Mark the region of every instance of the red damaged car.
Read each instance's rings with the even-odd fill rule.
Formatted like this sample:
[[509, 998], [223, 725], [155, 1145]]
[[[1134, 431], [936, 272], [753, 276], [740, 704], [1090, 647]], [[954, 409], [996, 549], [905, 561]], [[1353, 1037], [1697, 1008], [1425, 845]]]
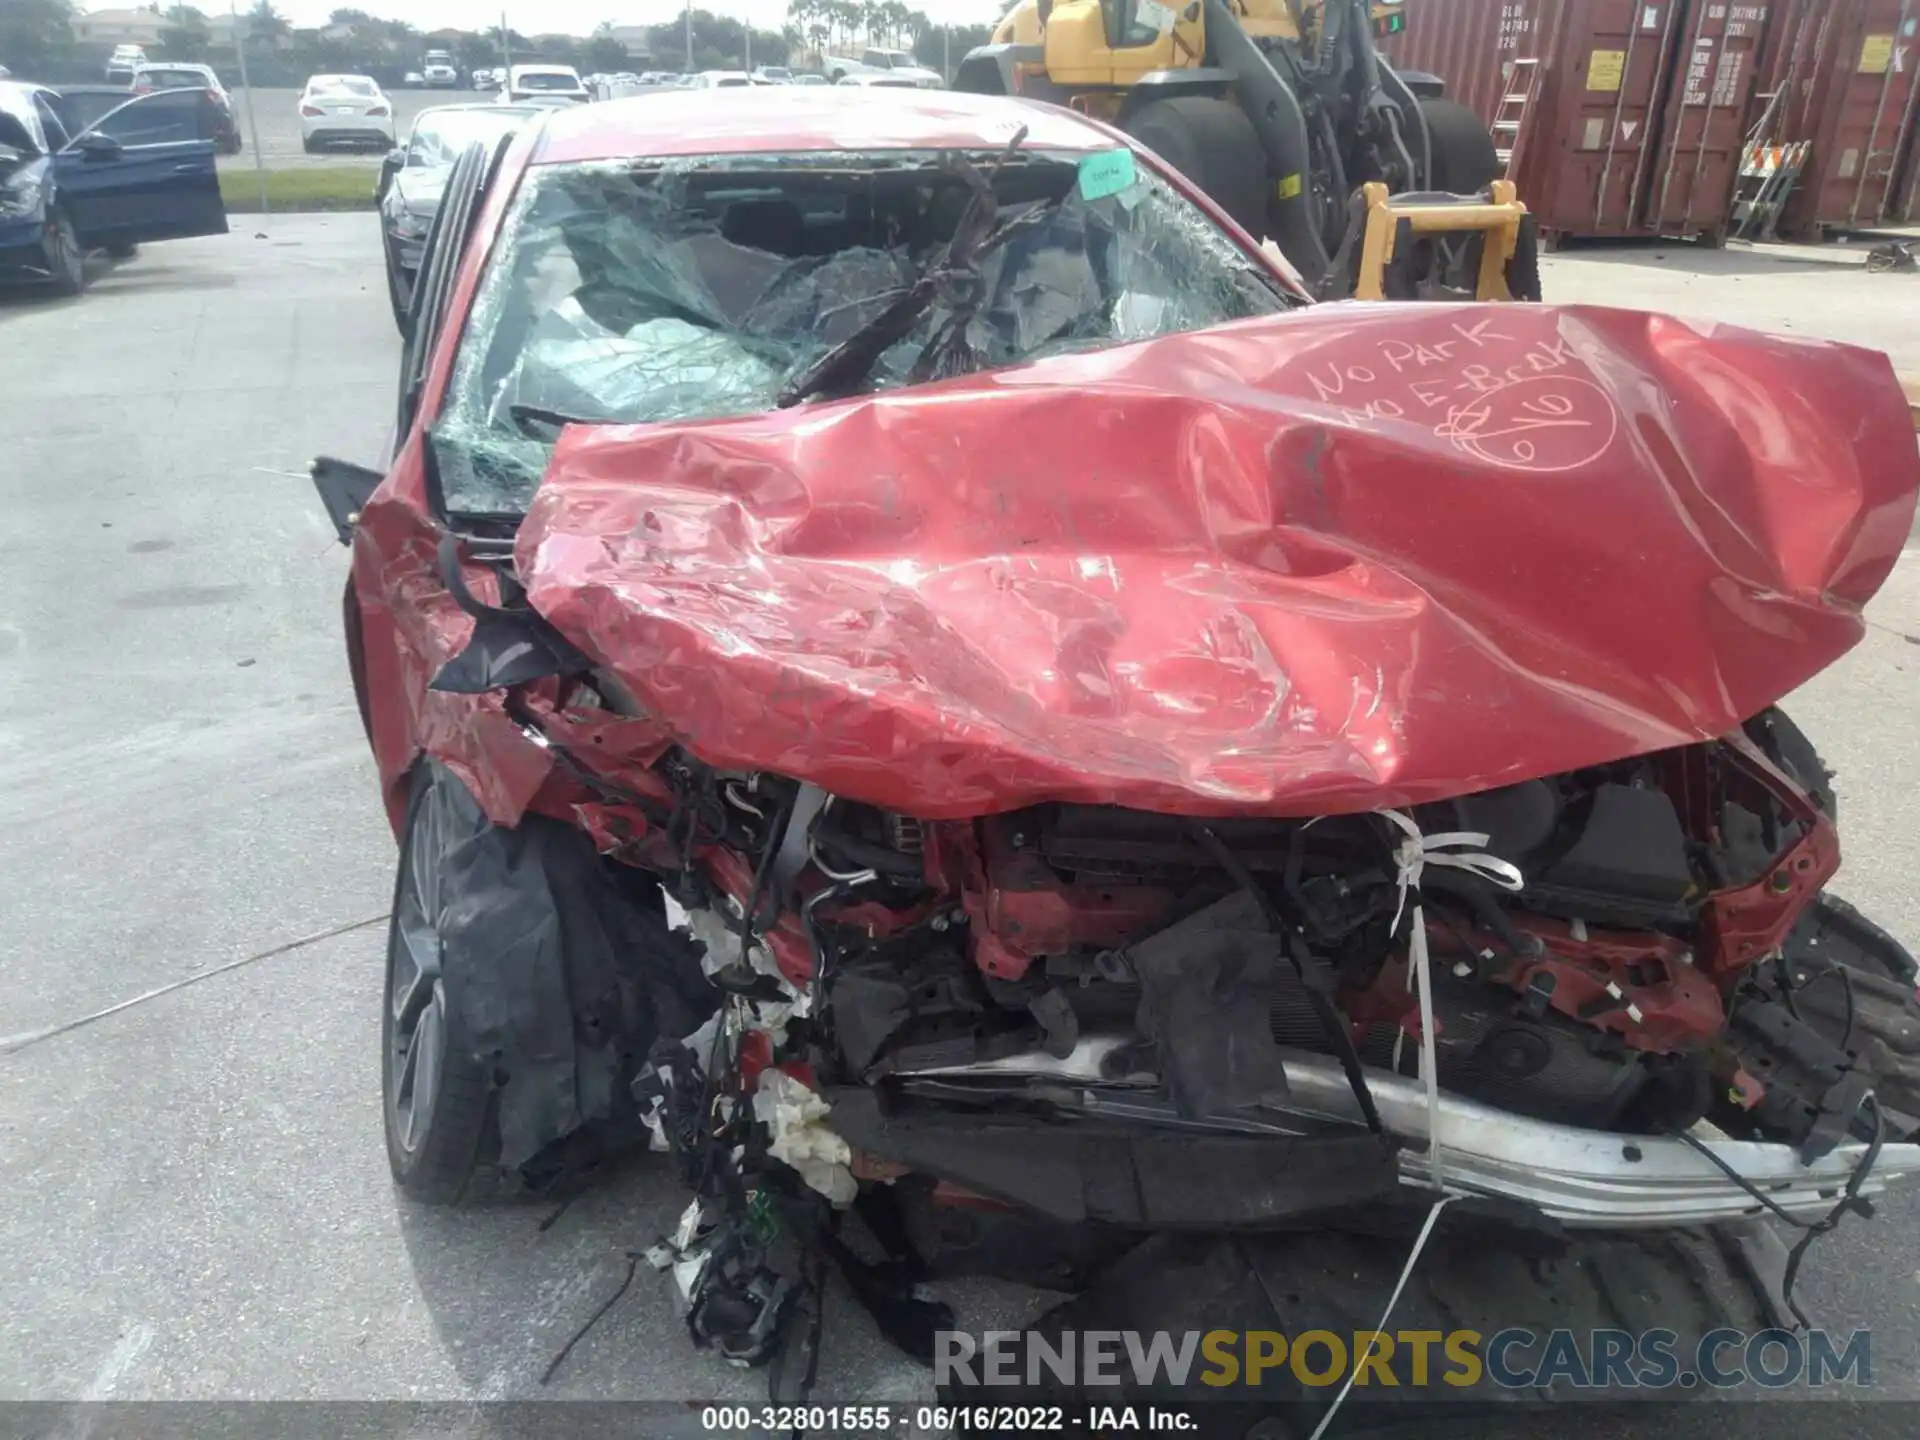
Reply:
[[563, 1183], [629, 1142], [670, 1152], [697, 1199], [669, 1246], [697, 1338], [750, 1362], [817, 1331], [822, 1257], [838, 1259], [911, 1349], [940, 1316], [839, 1242], [834, 1217], [932, 1200], [1108, 1236], [1316, 1227], [1454, 1196], [1519, 1222], [1616, 1231], [1708, 1227], [1771, 1211], [1807, 1224], [1920, 1174], [1920, 1017], [1908, 953], [1824, 889], [1841, 864], [1828, 773], [1775, 702], [1850, 650], [1912, 524], [1920, 465], [1904, 400], [1882, 355], [1600, 307], [1309, 304], [1292, 277], [1175, 172], [1096, 120], [1010, 99], [778, 90], [656, 97], [556, 113], [458, 166], [435, 224], [410, 316], [394, 454], [384, 475], [322, 460], [315, 476], [353, 556], [344, 617], [352, 675], [400, 847], [384, 1014], [387, 1147], [401, 1189], [427, 1201]]

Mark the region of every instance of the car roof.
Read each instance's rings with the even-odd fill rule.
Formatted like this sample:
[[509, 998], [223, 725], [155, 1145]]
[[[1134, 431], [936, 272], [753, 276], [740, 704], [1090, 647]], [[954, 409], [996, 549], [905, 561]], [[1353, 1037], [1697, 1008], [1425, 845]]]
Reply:
[[573, 67], [561, 64], [545, 63], [530, 63], [526, 64], [516, 64], [510, 67], [511, 72], [516, 74], [529, 73], [578, 74]]
[[1025, 145], [1040, 150], [1088, 151], [1112, 149], [1118, 143], [1110, 133], [1067, 110], [1012, 98], [947, 91], [898, 90], [883, 97], [825, 87], [767, 86], [742, 90], [717, 109], [713, 96], [697, 90], [623, 98], [556, 114], [547, 124], [530, 163], [571, 163], [636, 156], [678, 156], [793, 151], [966, 148], [995, 149], [1005, 145], [1021, 125], [1028, 129]]
[[539, 107], [522, 104], [505, 104], [493, 99], [481, 99], [469, 102], [457, 102], [423, 108], [415, 113], [415, 123], [430, 116], [453, 111], [471, 111], [492, 114], [518, 114], [530, 117], [546, 112]]
[[353, 72], [327, 72], [312, 74], [306, 83], [310, 86], [319, 82], [350, 80], [360, 80], [377, 86], [377, 82], [370, 76]]

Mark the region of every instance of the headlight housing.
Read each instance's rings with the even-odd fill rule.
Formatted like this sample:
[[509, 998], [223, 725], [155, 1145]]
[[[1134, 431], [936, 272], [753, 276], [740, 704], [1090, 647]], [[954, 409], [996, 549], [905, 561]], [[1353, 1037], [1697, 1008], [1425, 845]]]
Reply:
[[36, 214], [40, 209], [44, 186], [44, 178], [37, 176], [19, 180], [10, 185], [0, 189], [0, 216], [9, 219], [22, 219]]
[[391, 229], [396, 237], [410, 240], [423, 239], [430, 228], [433, 212], [417, 210], [402, 203], [392, 218]]

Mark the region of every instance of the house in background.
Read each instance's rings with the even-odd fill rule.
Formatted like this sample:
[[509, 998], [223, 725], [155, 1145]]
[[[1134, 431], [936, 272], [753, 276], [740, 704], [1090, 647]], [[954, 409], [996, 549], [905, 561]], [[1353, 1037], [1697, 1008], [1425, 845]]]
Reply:
[[157, 48], [161, 31], [168, 25], [156, 5], [151, 7], [103, 9], [76, 13], [71, 17], [70, 26], [75, 40], [90, 45], [118, 46], [124, 43]]

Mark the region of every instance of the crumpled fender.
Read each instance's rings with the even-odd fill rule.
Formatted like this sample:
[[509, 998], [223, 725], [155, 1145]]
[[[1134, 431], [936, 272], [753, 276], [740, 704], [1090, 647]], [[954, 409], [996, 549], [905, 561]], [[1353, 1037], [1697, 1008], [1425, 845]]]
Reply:
[[1864, 633], [1860, 610], [1889, 574], [1912, 524], [1920, 464], [1904, 399], [1884, 356], [1861, 349], [1599, 307], [1337, 305], [858, 399], [721, 422], [568, 429], [517, 539], [516, 562], [534, 607], [619, 677], [663, 728], [712, 765], [779, 772], [888, 809], [946, 819], [1061, 799], [1191, 813], [1319, 814], [1429, 801], [1723, 734], [1842, 656]]

